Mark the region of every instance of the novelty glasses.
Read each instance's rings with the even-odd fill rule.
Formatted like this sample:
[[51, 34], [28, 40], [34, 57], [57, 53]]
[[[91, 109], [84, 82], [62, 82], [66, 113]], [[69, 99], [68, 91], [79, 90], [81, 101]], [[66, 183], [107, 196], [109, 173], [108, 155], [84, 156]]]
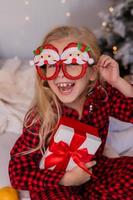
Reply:
[[63, 50], [62, 54], [60, 56], [58, 49], [51, 44], [47, 44], [38, 48], [34, 51], [35, 56], [34, 59], [34, 63], [36, 67], [38, 73], [40, 77], [44, 80], [51, 80], [56, 79], [58, 75], [61, 68], [63, 72], [65, 77], [72, 80], [76, 80], [82, 78], [86, 72], [88, 65], [92, 65], [94, 64], [94, 60], [92, 56], [93, 53], [91, 48], [90, 47], [80, 43], [69, 43]]

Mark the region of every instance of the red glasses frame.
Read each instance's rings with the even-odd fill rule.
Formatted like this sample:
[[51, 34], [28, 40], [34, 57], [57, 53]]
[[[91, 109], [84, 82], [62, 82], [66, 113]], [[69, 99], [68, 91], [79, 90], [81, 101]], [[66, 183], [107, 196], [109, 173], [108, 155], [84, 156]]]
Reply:
[[42, 72], [41, 68], [40, 67], [36, 65], [36, 69], [40, 77], [44, 80], [52, 80], [56, 78], [57, 78], [58, 75], [60, 70], [62, 69], [63, 72], [65, 77], [71, 80], [76, 80], [81, 78], [85, 75], [88, 65], [88, 63], [86, 63], [82, 65], [82, 69], [81, 73], [77, 76], [72, 76], [67, 72], [66, 67], [67, 66], [64, 62], [63, 64], [63, 61], [60, 61], [55, 64], [56, 68], [56, 69], [55, 73], [51, 76], [50, 77], [46, 77]]

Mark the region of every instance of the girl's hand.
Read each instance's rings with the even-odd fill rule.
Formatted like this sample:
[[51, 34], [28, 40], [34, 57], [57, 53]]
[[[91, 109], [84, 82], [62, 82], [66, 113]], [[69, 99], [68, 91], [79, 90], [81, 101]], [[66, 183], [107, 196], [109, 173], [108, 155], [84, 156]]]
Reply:
[[97, 64], [96, 65], [96, 69], [98, 69], [102, 78], [110, 84], [117, 89], [123, 94], [127, 97], [131, 97], [132, 99], [133, 95], [133, 87], [125, 80], [121, 77], [120, 78], [119, 71], [119, 66], [117, 62], [109, 56], [105, 55], [102, 55], [99, 60]]
[[[78, 167], [74, 167], [71, 171], [67, 171], [63, 177], [62, 178], [60, 182], [61, 185], [68, 186], [77, 186], [82, 184], [90, 180], [90, 178], [91, 178], [89, 174], [79, 167], [77, 166]], [[92, 161], [86, 164], [86, 165], [89, 169], [91, 171], [93, 170], [91, 169], [96, 163], [96, 161]]]
[[109, 56], [106, 55], [102, 55], [99, 60], [97, 64], [97, 68], [99, 69], [100, 74], [104, 80], [111, 84], [111, 85], [115, 85], [119, 80], [121, 78], [119, 74], [119, 66], [117, 62]]

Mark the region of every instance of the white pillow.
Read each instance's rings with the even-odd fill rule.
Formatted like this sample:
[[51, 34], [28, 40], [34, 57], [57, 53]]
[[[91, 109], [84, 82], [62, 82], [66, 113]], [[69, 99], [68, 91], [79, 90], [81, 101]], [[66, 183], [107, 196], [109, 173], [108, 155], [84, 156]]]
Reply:
[[133, 124], [129, 123], [123, 122], [117, 119], [111, 117], [110, 120], [109, 131], [106, 143], [107, 145], [112, 146], [110, 147], [116, 151], [116, 153], [123, 155], [132, 148], [133, 148]]
[[[6, 127], [6, 131], [16, 133], [20, 133], [21, 129], [22, 129], [22, 125], [25, 114], [29, 108], [30, 104], [31, 104], [34, 93], [34, 81], [35, 83], [34, 67], [29, 64], [29, 61], [22, 61], [18, 58], [14, 58], [6, 60], [2, 63], [2, 64], [0, 68], [0, 102], [2, 105], [2, 109], [4, 110], [4, 117], [0, 117], [0, 132], [2, 133]], [[2, 110], [0, 110], [0, 116], [2, 116], [3, 114], [2, 115]], [[8, 124], [5, 123], [8, 121]]]

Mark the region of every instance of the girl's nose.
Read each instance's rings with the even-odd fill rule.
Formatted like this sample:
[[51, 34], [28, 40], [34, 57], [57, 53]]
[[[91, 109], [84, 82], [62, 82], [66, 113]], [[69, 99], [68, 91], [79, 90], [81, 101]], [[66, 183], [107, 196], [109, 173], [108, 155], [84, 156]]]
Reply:
[[62, 77], [60, 78], [64, 77], [64, 74], [62, 69], [62, 65], [60, 65], [58, 77]]

